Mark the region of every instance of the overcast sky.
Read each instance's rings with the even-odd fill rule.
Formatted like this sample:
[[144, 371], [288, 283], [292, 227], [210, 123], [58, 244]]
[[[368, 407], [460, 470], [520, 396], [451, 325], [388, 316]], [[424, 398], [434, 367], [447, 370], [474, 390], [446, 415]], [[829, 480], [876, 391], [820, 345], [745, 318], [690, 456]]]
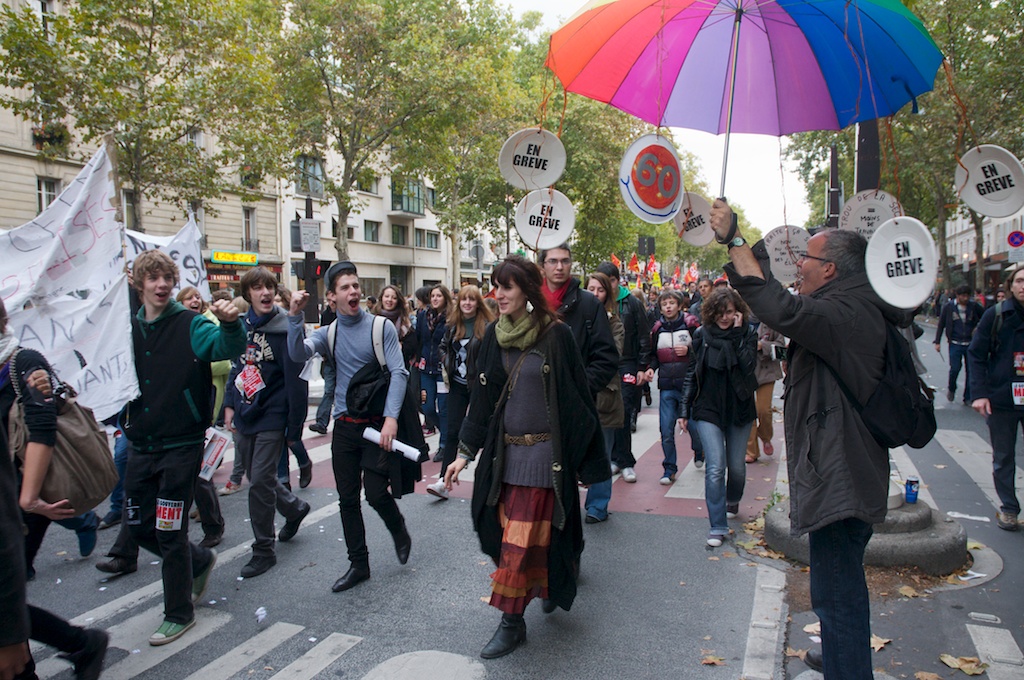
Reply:
[[[748, 218], [763, 233], [786, 223], [803, 226], [810, 210], [804, 199], [805, 191], [795, 172], [780, 173], [779, 139], [771, 136], [733, 134], [731, 139], [725, 195], [733, 202], [742, 206]], [[703, 177], [713, 193], [719, 192], [725, 137], [702, 132], [673, 128], [673, 135], [680, 149], [693, 153], [700, 161]], [[544, 13], [544, 27], [553, 30], [585, 4], [585, 0], [497, 0], [512, 8], [516, 15], [533, 10]], [[623, 139], [622, 143], [623, 153], [632, 141]]]

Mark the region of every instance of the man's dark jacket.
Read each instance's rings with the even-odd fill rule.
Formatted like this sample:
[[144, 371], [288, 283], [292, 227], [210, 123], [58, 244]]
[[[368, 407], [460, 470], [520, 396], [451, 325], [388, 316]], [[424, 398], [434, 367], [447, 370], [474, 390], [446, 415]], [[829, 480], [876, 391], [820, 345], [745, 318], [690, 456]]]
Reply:
[[[988, 398], [993, 409], [1011, 411], [1024, 411], [1024, 406], [1014, 406], [1012, 387], [1014, 382], [1024, 383], [1024, 367], [1019, 374], [1014, 365], [1015, 353], [1024, 352], [1024, 308], [1015, 300], [1011, 299], [992, 306], [983, 315], [968, 350], [970, 390], [973, 399]], [[993, 344], [992, 337], [997, 311], [1002, 317], [997, 342]]]
[[572, 278], [566, 283], [568, 287], [564, 295], [562, 303], [557, 311], [562, 320], [569, 326], [582, 357], [587, 377], [587, 384], [593, 396], [605, 388], [617, 371], [619, 360], [619, 355], [616, 349], [606, 311], [596, 297], [588, 291], [580, 289], [578, 279]]
[[623, 324], [625, 333], [623, 349], [620, 361], [620, 367], [631, 367], [636, 366], [638, 370], [645, 370], [649, 367], [651, 356], [650, 331], [645, 306], [622, 285], [619, 291], [626, 291], [625, 297], [620, 293], [618, 301], [619, 314]]
[[939, 344], [943, 333], [950, 343], [955, 342], [962, 344], [970, 342], [974, 333], [985, 310], [979, 303], [974, 300], [969, 299], [966, 304], [966, 311], [963, 317], [959, 315], [955, 298], [944, 305], [938, 322], [934, 344]]

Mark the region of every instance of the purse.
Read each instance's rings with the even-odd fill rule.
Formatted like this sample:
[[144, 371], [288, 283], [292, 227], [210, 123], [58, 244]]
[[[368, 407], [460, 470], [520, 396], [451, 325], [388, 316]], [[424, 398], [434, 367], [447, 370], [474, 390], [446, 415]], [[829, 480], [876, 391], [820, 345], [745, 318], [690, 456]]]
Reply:
[[[40, 498], [50, 504], [67, 498], [76, 514], [82, 514], [98, 506], [111, 492], [119, 479], [106, 435], [97, 422], [91, 410], [78, 403], [76, 393], [72, 387], [57, 380], [57, 388], [54, 393], [57, 406], [57, 436], [51, 460], [40, 491]], [[28, 429], [25, 423], [20, 383], [22, 377], [15, 366], [19, 350], [11, 357], [11, 379], [17, 398], [11, 409], [9, 419], [9, 440], [12, 456], [24, 461], [28, 440]]]

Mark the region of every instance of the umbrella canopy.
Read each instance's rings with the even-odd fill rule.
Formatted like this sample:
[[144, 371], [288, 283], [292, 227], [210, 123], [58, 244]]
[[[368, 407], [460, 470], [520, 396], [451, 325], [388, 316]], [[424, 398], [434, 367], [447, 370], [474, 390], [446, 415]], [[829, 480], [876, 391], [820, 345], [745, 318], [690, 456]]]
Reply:
[[655, 125], [690, 128], [718, 134], [736, 132], [782, 135], [811, 130], [840, 129], [856, 122], [891, 115], [915, 97], [930, 90], [943, 57], [918, 18], [896, 0], [592, 0], [551, 37], [547, 63], [568, 91], [607, 103]]

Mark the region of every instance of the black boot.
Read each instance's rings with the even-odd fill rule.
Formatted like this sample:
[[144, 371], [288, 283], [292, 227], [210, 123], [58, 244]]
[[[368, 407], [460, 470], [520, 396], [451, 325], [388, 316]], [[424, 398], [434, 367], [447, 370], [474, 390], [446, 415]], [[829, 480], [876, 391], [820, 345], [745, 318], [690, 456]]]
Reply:
[[522, 643], [526, 641], [526, 625], [522, 614], [515, 615], [511, 614], [503, 614], [500, 625], [492, 638], [482, 650], [480, 654], [481, 658], [490, 659], [502, 657], [512, 652]]

